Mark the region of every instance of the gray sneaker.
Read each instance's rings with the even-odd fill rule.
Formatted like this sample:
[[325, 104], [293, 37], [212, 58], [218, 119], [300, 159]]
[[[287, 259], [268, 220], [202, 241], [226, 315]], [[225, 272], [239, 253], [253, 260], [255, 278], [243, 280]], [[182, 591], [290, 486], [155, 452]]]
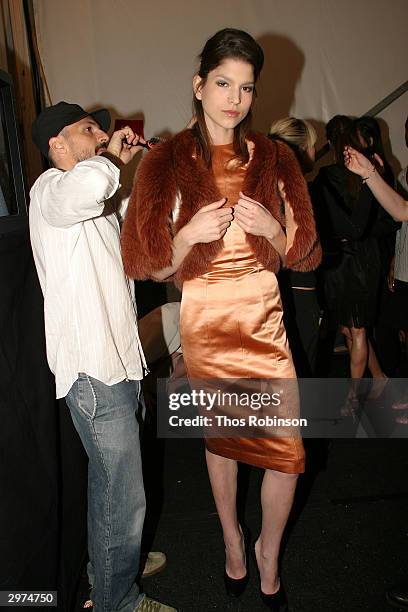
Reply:
[[146, 578], [155, 575], [164, 569], [166, 565], [166, 556], [163, 552], [150, 551], [147, 555], [143, 571], [142, 578]]
[[168, 606], [150, 598], [150, 597], [145, 596], [139, 606], [135, 610], [135, 612], [178, 612], [175, 608]]

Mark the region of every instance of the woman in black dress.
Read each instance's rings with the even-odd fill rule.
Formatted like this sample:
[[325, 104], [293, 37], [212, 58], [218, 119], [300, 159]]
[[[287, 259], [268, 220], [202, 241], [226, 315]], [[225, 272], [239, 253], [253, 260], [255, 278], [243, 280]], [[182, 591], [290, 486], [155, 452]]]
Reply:
[[[377, 317], [373, 332], [375, 338], [376, 350], [381, 366], [388, 375], [395, 376], [399, 360], [400, 346], [397, 323], [398, 314], [395, 310], [396, 302], [393, 287], [389, 288], [389, 279], [394, 270], [394, 255], [396, 248], [396, 234], [401, 224], [395, 220], [377, 203], [378, 208], [377, 217], [373, 232], [378, 238], [378, 243], [381, 261], [381, 271], [380, 292]], [[376, 153], [382, 161], [382, 177], [391, 187], [395, 189], [395, 180], [393, 170], [387, 160], [381, 134], [380, 123], [372, 116], [363, 116], [355, 120], [354, 124], [365, 156], [372, 158]]]
[[[329, 312], [345, 336], [350, 356], [351, 379], [358, 379], [363, 377], [367, 365], [373, 378], [384, 378], [371, 342], [367, 335], [367, 330], [375, 323], [381, 268], [380, 256], [376, 237], [373, 232], [376, 221], [378, 206], [371, 192], [363, 183], [362, 179], [348, 170], [344, 164], [343, 149], [348, 145], [360, 151], [361, 147], [352, 120], [343, 116], [336, 116], [326, 125], [326, 134], [335, 154], [335, 164], [321, 168], [312, 186], [312, 197], [317, 213], [320, 236], [326, 256], [324, 264], [324, 282], [326, 302]], [[357, 399], [351, 393], [346, 411], [357, 408]]]

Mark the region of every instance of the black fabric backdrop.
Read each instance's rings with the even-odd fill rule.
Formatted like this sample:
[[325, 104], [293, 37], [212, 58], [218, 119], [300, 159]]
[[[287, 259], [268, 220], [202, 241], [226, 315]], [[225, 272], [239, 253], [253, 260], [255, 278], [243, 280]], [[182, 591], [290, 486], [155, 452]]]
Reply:
[[0, 224], [0, 481], [1, 485], [0, 520], [0, 590], [58, 590], [59, 610], [68, 611], [74, 608], [77, 583], [86, 553], [86, 483], [87, 459], [64, 402], [55, 402], [54, 380], [46, 362], [42, 296], [32, 256], [27, 226], [12, 234], [2, 234]]

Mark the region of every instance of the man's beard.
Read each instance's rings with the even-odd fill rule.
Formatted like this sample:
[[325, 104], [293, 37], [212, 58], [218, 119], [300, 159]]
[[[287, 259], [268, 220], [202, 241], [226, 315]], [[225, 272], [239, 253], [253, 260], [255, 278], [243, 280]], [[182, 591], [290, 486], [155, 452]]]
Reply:
[[84, 161], [94, 156], [96, 154], [92, 151], [88, 150], [76, 150], [74, 154], [75, 159], [77, 163], [83, 161]]
[[101, 143], [96, 146], [94, 150], [87, 150], [85, 149], [75, 150], [74, 154], [76, 162], [78, 163], [79, 162], [84, 161], [92, 157], [96, 156], [101, 149], [106, 149], [107, 147], [107, 143]]

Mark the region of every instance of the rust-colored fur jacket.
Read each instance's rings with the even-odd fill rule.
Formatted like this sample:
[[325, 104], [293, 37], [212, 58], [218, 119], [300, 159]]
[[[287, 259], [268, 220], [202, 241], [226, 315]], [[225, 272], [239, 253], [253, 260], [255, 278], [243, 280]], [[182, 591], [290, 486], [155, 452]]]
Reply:
[[[172, 238], [194, 215], [200, 208], [221, 198], [212, 173], [195, 154], [195, 142], [190, 130], [185, 130], [149, 152], [139, 166], [122, 231], [122, 254], [126, 273], [132, 278], [141, 279], [151, 278], [154, 272], [171, 265], [172, 261]], [[320, 263], [321, 251], [316, 232], [312, 209], [306, 184], [294, 155], [287, 146], [279, 142], [273, 142], [264, 136], [256, 133], [251, 133], [248, 139], [254, 143], [253, 156], [248, 166], [242, 192], [264, 205], [285, 228], [284, 207], [278, 191], [278, 180], [283, 180], [286, 197], [291, 206], [297, 228], [294, 241], [286, 257], [286, 267], [299, 271], [313, 271]], [[183, 281], [206, 273], [210, 263], [222, 247], [222, 239], [209, 243], [195, 244], [175, 274], [175, 283], [181, 288]], [[266, 269], [277, 272], [280, 266], [279, 255], [265, 237], [247, 234], [247, 239], [259, 261]], [[181, 202], [180, 213], [173, 227], [170, 219], [177, 195]]]

